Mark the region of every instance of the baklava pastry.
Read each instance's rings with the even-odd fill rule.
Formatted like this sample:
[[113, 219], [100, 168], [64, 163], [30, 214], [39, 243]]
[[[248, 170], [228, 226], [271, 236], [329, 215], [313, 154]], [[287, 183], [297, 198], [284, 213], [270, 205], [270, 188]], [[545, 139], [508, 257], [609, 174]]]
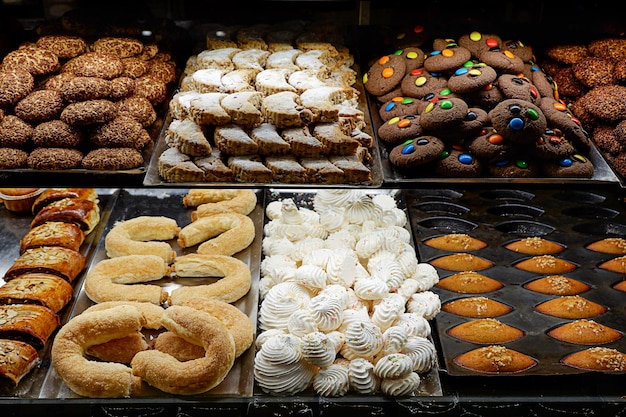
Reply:
[[0, 339], [7, 339], [18, 340], [27, 343], [38, 350], [42, 349], [50, 336], [57, 328], [60, 323], [59, 316], [47, 307], [33, 304], [12, 304], [0, 306]]

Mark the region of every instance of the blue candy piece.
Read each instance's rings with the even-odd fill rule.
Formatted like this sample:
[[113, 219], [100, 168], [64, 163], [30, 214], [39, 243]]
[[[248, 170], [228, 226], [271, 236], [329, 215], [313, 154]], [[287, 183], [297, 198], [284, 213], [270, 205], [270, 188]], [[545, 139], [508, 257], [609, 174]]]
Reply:
[[511, 129], [518, 131], [523, 129], [525, 124], [524, 121], [520, 118], [514, 118], [510, 120], [509, 125]]

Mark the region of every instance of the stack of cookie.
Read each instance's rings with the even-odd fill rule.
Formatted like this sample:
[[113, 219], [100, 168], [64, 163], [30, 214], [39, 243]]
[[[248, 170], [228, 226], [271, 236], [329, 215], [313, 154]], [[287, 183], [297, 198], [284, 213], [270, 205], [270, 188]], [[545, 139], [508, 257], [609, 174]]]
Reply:
[[543, 68], [557, 83], [562, 99], [570, 104], [572, 112], [588, 127], [592, 139], [611, 167], [622, 177], [626, 177], [626, 86], [626, 39], [609, 37], [596, 39], [586, 43], [550, 45], [545, 52], [545, 57], [541, 62]]
[[289, 30], [261, 26], [218, 31], [221, 37], [210, 31], [206, 36], [206, 48], [188, 59], [179, 90], [170, 101], [171, 122], [165, 130], [166, 149], [161, 153], [158, 164], [159, 176], [167, 182], [209, 182], [367, 184], [371, 182], [371, 172], [368, 166], [373, 139], [366, 131], [364, 112], [359, 107], [359, 91], [355, 86], [357, 76], [352, 55], [347, 49], [321, 35], [313, 36], [302, 27]]
[[80, 36], [66, 35], [43, 35], [34, 41], [6, 54], [0, 67], [0, 169], [31, 168], [38, 170], [61, 170], [77, 168], [108, 171], [134, 169], [144, 165], [143, 151], [148, 148], [153, 139], [148, 131], [157, 119], [155, 107], [166, 100], [168, 85], [177, 80], [176, 67], [169, 54], [160, 50], [156, 44], [129, 37], [101, 37], [90, 43]]
[[446, 177], [473, 177], [486, 176], [511, 178], [520, 177], [593, 177], [594, 167], [588, 157], [592, 147], [589, 136], [581, 124], [559, 98], [557, 87], [549, 76], [535, 64], [532, 48], [516, 40], [504, 40], [497, 35], [472, 32], [460, 36], [458, 40], [438, 38], [433, 40], [431, 48], [407, 45], [374, 61], [363, 76], [364, 87], [378, 105], [379, 125], [376, 130], [378, 138], [387, 151], [390, 164], [402, 175], [411, 178], [436, 174]]

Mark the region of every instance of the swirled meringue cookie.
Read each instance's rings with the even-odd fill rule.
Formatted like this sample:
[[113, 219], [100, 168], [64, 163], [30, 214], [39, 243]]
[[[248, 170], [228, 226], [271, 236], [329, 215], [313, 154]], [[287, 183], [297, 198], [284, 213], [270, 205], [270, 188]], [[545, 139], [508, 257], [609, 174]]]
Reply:
[[302, 355], [305, 360], [312, 365], [322, 368], [328, 367], [335, 361], [336, 355], [336, 350], [333, 341], [329, 339], [326, 333], [317, 331], [318, 332], [312, 332], [302, 336]]
[[276, 200], [270, 202], [266, 205], [265, 212], [266, 217], [270, 220], [275, 220], [280, 218], [282, 214], [282, 200]]
[[292, 199], [288, 198], [283, 200], [282, 200], [280, 221], [284, 224], [300, 225], [304, 223], [304, 219], [298, 207]]
[[326, 285], [327, 279], [327, 275], [326, 271], [318, 266], [314, 265], [306, 264], [308, 265], [302, 265], [295, 270], [294, 277], [294, 282], [316, 290], [323, 289]]
[[345, 207], [348, 203], [357, 199], [362, 195], [359, 190], [351, 189], [319, 189], [316, 194], [313, 203], [314, 210], [319, 213], [322, 213], [326, 207]]
[[413, 294], [407, 303], [407, 312], [416, 313], [421, 315], [428, 320], [432, 319], [441, 311], [441, 302], [438, 294], [431, 291], [424, 291]]
[[424, 373], [430, 371], [435, 366], [437, 359], [436, 349], [432, 341], [425, 337], [417, 336], [410, 336], [407, 340], [402, 349], [401, 352], [407, 355], [413, 362], [413, 371], [419, 373]]
[[417, 391], [421, 382], [420, 376], [414, 371], [403, 377], [392, 379], [383, 379], [380, 385], [380, 389], [383, 394], [391, 396], [398, 397], [414, 395]]
[[404, 328], [397, 326], [392, 326], [383, 332], [383, 348], [380, 353], [380, 355], [387, 355], [393, 353], [398, 353], [402, 352], [402, 350], [409, 337]]
[[349, 389], [349, 368], [340, 363], [334, 363], [327, 367], [320, 369], [313, 379], [312, 385], [316, 394], [326, 397], [337, 397], [346, 395]]
[[411, 313], [407, 312], [400, 315], [398, 319], [393, 323], [394, 326], [398, 326], [403, 327], [409, 336], [418, 336], [427, 337], [431, 335], [431, 328], [429, 322], [423, 316], [416, 313]]
[[379, 256], [369, 262], [367, 266], [370, 273], [374, 278], [378, 278], [384, 281], [389, 291], [396, 292], [406, 279], [400, 266], [400, 265], [393, 256]]
[[396, 293], [389, 293], [388, 295], [373, 305], [374, 310], [371, 316], [372, 322], [376, 325], [383, 331], [384, 331], [392, 325], [401, 314], [405, 312], [405, 302], [403, 297]]
[[270, 237], [263, 239], [262, 246], [262, 251], [263, 255], [268, 256], [272, 256], [279, 255], [283, 256], [288, 257], [294, 252], [294, 243], [287, 239], [283, 237]]
[[380, 250], [382, 246], [384, 241], [384, 237], [380, 233], [373, 232], [361, 235], [356, 243], [355, 247], [355, 251], [359, 258], [363, 260], [369, 260], [373, 256]]
[[359, 261], [355, 254], [350, 249], [338, 249], [327, 259], [326, 270], [329, 283], [341, 285], [345, 287], [351, 287], [357, 277]]
[[274, 285], [268, 292], [259, 309], [259, 329], [266, 330], [275, 328], [282, 329], [288, 329], [288, 320], [292, 313], [298, 310], [307, 309], [311, 298], [310, 294], [304, 286], [291, 282], [285, 282]]
[[353, 234], [346, 230], [342, 229], [330, 233], [325, 240], [325, 247], [326, 247], [332, 250], [343, 249], [349, 249], [354, 251], [356, 244], [356, 238]]
[[[412, 254], [408, 252], [404, 252], [396, 255], [396, 260], [400, 265], [405, 276], [408, 277], [414, 277], [418, 267], [418, 262], [417, 258], [414, 253]], [[431, 288], [429, 287], [424, 289]]]
[[351, 360], [359, 357], [371, 360], [375, 355], [379, 353], [383, 346], [383, 342], [382, 333], [379, 327], [370, 322], [352, 322], [347, 328], [345, 332], [346, 340], [340, 352], [344, 358]]
[[304, 265], [309, 264], [315, 265], [325, 269], [329, 259], [334, 255], [334, 251], [330, 249], [324, 247], [324, 248], [315, 249], [310, 252], [304, 256], [301, 263]]
[[374, 370], [374, 365], [369, 361], [363, 358], [355, 358], [349, 362], [348, 376], [351, 390], [359, 394], [374, 394], [379, 390], [380, 378], [375, 375]]
[[339, 331], [345, 334], [347, 329], [351, 324], [356, 323], [369, 322], [371, 321], [367, 307], [362, 306], [358, 307], [349, 308], [345, 309], [343, 313], [343, 320], [338, 330]]
[[338, 231], [343, 230], [348, 223], [348, 221], [345, 216], [345, 208], [338, 206], [330, 206], [320, 213], [319, 212], [320, 220], [320, 224], [330, 233]]
[[[295, 335], [301, 337], [309, 333], [315, 332], [319, 330], [316, 321], [307, 308], [302, 310], [298, 310], [292, 313], [287, 322], [287, 329], [290, 333]], [[264, 334], [264, 332], [260, 334]]]
[[400, 353], [392, 353], [378, 358], [374, 367], [374, 373], [379, 377], [384, 379], [387, 378], [392, 378], [392, 379], [404, 377], [412, 372], [413, 362], [407, 355]]
[[272, 280], [273, 285], [284, 282], [294, 281], [294, 277], [296, 269], [296, 263], [286, 256], [281, 255], [267, 256], [261, 261], [260, 270], [261, 277]]
[[439, 276], [437, 271], [434, 266], [428, 263], [424, 262], [416, 265], [415, 273], [410, 275], [414, 279], [423, 284], [420, 288], [421, 292], [427, 290], [431, 288], [439, 282]]
[[300, 346], [302, 342], [300, 338], [289, 334], [288, 337], [269, 337], [256, 354], [254, 362], [254, 378], [264, 392], [274, 395], [295, 395], [309, 387], [316, 372], [317, 368], [304, 360]]
[[257, 349], [261, 349], [262, 345], [268, 340], [273, 337], [281, 337], [288, 338], [289, 334], [285, 330], [281, 329], [270, 329], [260, 333], [255, 339], [255, 346]]
[[264, 230], [266, 236], [275, 237], [284, 237], [292, 242], [296, 242], [304, 239], [309, 236], [309, 229], [306, 225], [300, 224], [287, 224], [280, 221], [275, 220], [270, 222], [265, 225]]
[[317, 324], [319, 330], [325, 332], [335, 330], [339, 327], [343, 319], [343, 315], [344, 309], [342, 300], [340, 299], [323, 294], [324, 295], [317, 295], [310, 300], [308, 307], [311, 314]]
[[386, 282], [374, 276], [358, 278], [354, 283], [354, 291], [358, 297], [364, 300], [380, 300], [389, 294], [389, 290]]
[[324, 239], [317, 237], [310, 237], [310, 236], [298, 242], [294, 242], [293, 249], [290, 255], [293, 260], [301, 263], [305, 255], [315, 250], [327, 247], [326, 242]]
[[420, 290], [420, 283], [416, 280], [412, 278], [406, 278], [397, 289], [396, 292], [404, 297], [408, 301], [412, 295]]
[[356, 199], [346, 203], [345, 217], [349, 223], [358, 224], [362, 224], [367, 221], [371, 221], [376, 225], [382, 225], [382, 210], [380, 207], [373, 203], [370, 197], [366, 195], [361, 195]]

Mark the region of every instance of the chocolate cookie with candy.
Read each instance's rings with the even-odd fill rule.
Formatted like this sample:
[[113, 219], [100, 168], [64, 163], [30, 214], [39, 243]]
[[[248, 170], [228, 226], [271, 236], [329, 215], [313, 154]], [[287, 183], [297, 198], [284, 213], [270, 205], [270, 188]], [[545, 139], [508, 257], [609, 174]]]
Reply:
[[458, 124], [447, 126], [443, 126], [437, 129], [433, 129], [432, 133], [441, 138], [447, 143], [450, 144], [458, 143], [468, 138], [472, 138], [479, 134], [489, 122], [488, 112], [479, 107], [469, 107], [462, 121]]
[[381, 57], [374, 62], [363, 76], [363, 84], [367, 92], [375, 96], [381, 96], [388, 93], [397, 88], [399, 84], [406, 72], [406, 61], [404, 57], [394, 54], [389, 54]]
[[478, 58], [481, 61], [494, 68], [501, 73], [508, 73], [515, 74], [522, 73], [524, 69], [524, 61], [509, 50], [491, 49], [482, 52]]
[[592, 143], [589, 133], [583, 127], [581, 122], [568, 108], [563, 102], [549, 97], [543, 97], [539, 103], [539, 107], [546, 118], [550, 127], [561, 130], [567, 140], [573, 144], [577, 151], [586, 155], [591, 151]]
[[458, 40], [459, 45], [469, 50], [474, 58], [478, 58], [483, 51], [499, 48], [502, 46], [502, 40], [498, 35], [492, 34], [484, 34], [478, 31], [472, 31], [472, 32], [461, 35]]
[[397, 144], [420, 135], [423, 133], [423, 129], [419, 121], [421, 116], [415, 115], [408, 115], [403, 117], [395, 117], [380, 125], [377, 131], [378, 137], [380, 140], [386, 144], [393, 145]]
[[437, 174], [446, 177], [474, 178], [481, 175], [483, 170], [483, 164], [475, 157], [464, 149], [458, 147], [454, 147], [449, 150], [444, 151], [434, 163], [434, 169]]
[[518, 99], [528, 101], [532, 103], [535, 103], [541, 98], [538, 90], [531, 82], [528, 78], [521, 76], [510, 74], [503, 74], [498, 77], [497, 82], [498, 87], [506, 99]]
[[477, 91], [475, 91], [466, 95], [468, 101], [487, 110], [490, 110], [503, 100], [504, 100], [504, 96], [496, 84], [493, 83]]
[[440, 49], [435, 49], [428, 54], [424, 62], [424, 68], [431, 73], [448, 73], [453, 71], [458, 68], [471, 59], [471, 52], [467, 49], [460, 46], [452, 40]]
[[487, 163], [491, 163], [509, 158], [518, 153], [521, 145], [508, 141], [501, 135], [496, 132], [491, 126], [485, 128], [476, 136], [465, 141], [465, 145], [469, 152], [481, 160]]
[[529, 66], [530, 72], [530, 79], [531, 83], [535, 86], [541, 97], [548, 97], [557, 99], [558, 97], [557, 87], [553, 79], [549, 75], [536, 65], [533, 64]]
[[545, 133], [537, 140], [534, 147], [530, 153], [540, 159], [549, 160], [561, 159], [573, 154], [576, 151], [573, 145], [568, 141], [560, 130], [547, 129]]
[[423, 135], [408, 140], [394, 147], [389, 154], [389, 161], [395, 166], [400, 169], [414, 168], [436, 160], [445, 149], [443, 141], [436, 137], [428, 135]]
[[509, 50], [515, 55], [522, 59], [523, 62], [528, 62], [532, 61], [534, 56], [532, 48], [528, 45], [519, 40], [513, 40], [509, 39], [502, 42], [501, 50]]
[[540, 108], [534, 104], [524, 100], [514, 99], [506, 99], [497, 105], [488, 113], [492, 124], [493, 128], [506, 139], [518, 144], [534, 144], [537, 139], [544, 133], [547, 127], [547, 120]]
[[424, 131], [435, 132], [459, 126], [466, 116], [468, 111], [468, 106], [466, 102], [460, 98], [442, 96], [432, 99], [420, 115], [420, 123]]
[[488, 165], [487, 170], [490, 176], [501, 178], [532, 178], [536, 177], [541, 173], [538, 165], [525, 156], [517, 156], [496, 161]]
[[440, 74], [438, 75], [434, 75], [422, 68], [418, 68], [412, 70], [404, 76], [400, 84], [402, 94], [409, 97], [422, 98], [430, 94], [437, 94], [443, 89], [447, 88], [448, 79]]
[[567, 178], [590, 178], [593, 176], [595, 169], [591, 161], [586, 157], [580, 154], [572, 154], [570, 156], [556, 160], [549, 161], [542, 166], [542, 171], [546, 177]]
[[396, 33], [395, 39], [392, 40], [393, 47], [398, 48], [416, 47], [420, 47], [425, 44], [428, 37], [427, 31], [423, 25], [415, 25], [408, 28], [406, 28]]
[[412, 97], [397, 96], [382, 104], [379, 109], [379, 115], [383, 121], [387, 121], [395, 117], [401, 118], [405, 116], [413, 115], [417, 115], [425, 108], [426, 104], [424, 101], [418, 100]]
[[469, 63], [455, 70], [448, 80], [448, 87], [452, 93], [466, 94], [478, 91], [488, 86], [498, 78], [497, 72], [491, 67], [483, 63], [473, 64], [475, 63]]
[[414, 69], [421, 68], [423, 65], [425, 58], [425, 53], [421, 49], [417, 47], [412, 46], [397, 50], [396, 54], [403, 57], [405, 59], [406, 69], [406, 73], [408, 73]]

